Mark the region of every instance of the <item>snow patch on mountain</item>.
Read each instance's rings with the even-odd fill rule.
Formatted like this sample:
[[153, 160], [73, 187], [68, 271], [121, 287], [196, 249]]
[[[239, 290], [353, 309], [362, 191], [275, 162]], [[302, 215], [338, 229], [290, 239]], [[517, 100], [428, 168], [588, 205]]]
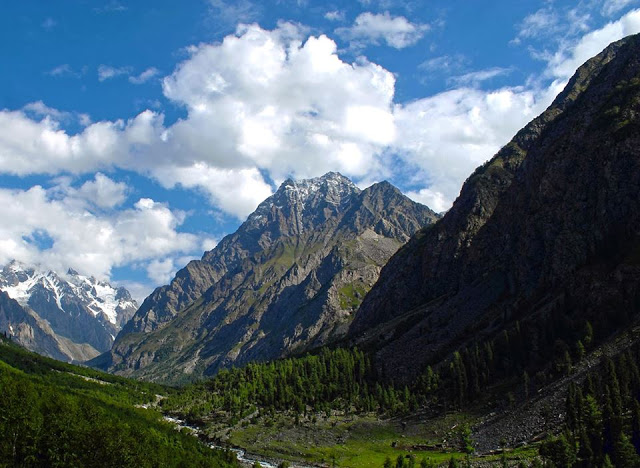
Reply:
[[59, 309], [65, 312], [62, 302], [63, 297], [74, 297], [79, 300], [94, 317], [104, 316], [110, 324], [117, 325], [119, 316], [124, 312], [137, 309], [137, 303], [131, 297], [128, 291], [123, 288], [116, 288], [106, 282], [100, 281], [93, 277], [84, 276], [71, 269], [67, 273], [64, 278], [52, 271], [28, 266], [14, 260], [4, 267], [0, 273], [0, 289], [22, 305], [27, 305], [34, 291], [39, 287], [51, 292]]

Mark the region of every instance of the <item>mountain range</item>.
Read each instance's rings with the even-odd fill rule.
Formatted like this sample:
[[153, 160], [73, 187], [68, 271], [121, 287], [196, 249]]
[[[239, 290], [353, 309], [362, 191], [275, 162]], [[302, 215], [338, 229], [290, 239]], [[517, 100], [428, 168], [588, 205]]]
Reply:
[[437, 220], [438, 215], [426, 207], [410, 200], [388, 182], [380, 182], [362, 191], [339, 173], [329, 173], [321, 177], [300, 181], [286, 180], [273, 195], [260, 204], [236, 232], [226, 237], [213, 249], [178, 272], [171, 283], [154, 291], [119, 334], [111, 351], [90, 363], [117, 373], [172, 383], [213, 374], [225, 367], [241, 365], [250, 361], [271, 359], [325, 344], [344, 336], [359, 304], [377, 279], [380, 269], [397, 249], [418, 229]]
[[81, 275], [71, 269], [64, 275], [13, 261], [2, 268], [0, 275], [0, 331], [4, 331], [16, 341], [29, 349], [57, 359], [82, 362], [92, 358], [110, 349], [116, 335], [137, 309], [137, 304], [125, 288], [116, 288], [105, 282]]

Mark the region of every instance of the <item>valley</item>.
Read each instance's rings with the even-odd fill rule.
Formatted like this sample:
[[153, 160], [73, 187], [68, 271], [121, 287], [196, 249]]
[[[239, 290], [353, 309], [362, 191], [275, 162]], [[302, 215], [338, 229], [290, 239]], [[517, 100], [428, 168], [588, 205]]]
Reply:
[[[149, 292], [139, 307], [128, 290], [69, 268], [65, 274], [39, 264], [10, 260], [0, 273], [0, 467], [331, 467], [410, 468], [459, 467], [632, 468], [640, 466], [640, 33], [616, 41], [579, 66], [553, 101], [467, 178], [450, 208], [441, 214], [414, 200], [388, 181], [361, 178], [358, 184], [336, 170], [310, 178], [272, 177], [273, 193], [257, 204], [235, 231], [219, 239], [174, 230], [191, 215], [169, 209], [167, 203], [142, 198], [117, 221], [123, 232], [135, 225], [136, 234], [156, 250], [139, 258], [134, 248], [102, 269], [136, 268], [167, 283]], [[101, 176], [80, 186], [54, 189], [68, 210], [80, 209], [86, 219], [101, 210], [116, 219], [115, 207], [126, 199], [127, 189]], [[60, 264], [53, 251], [55, 242], [38, 230], [21, 237], [25, 249], [40, 249], [41, 259]], [[173, 252], [148, 227], [158, 220], [184, 248]], [[162, 142], [178, 136], [193, 112], [205, 113], [206, 104], [198, 104], [161, 136]], [[228, 84], [212, 72], [206, 89], [221, 94]], [[165, 92], [184, 92], [174, 75], [161, 83]], [[241, 43], [246, 31], [239, 29], [216, 48]], [[128, 137], [141, 146], [146, 134], [133, 127]], [[188, 190], [185, 181], [173, 181], [161, 190]], [[278, 23], [287, 39], [298, 26]], [[101, 187], [111, 194], [112, 204], [95, 194]], [[295, 62], [298, 42], [284, 56]], [[298, 111], [313, 120], [319, 109]], [[400, 153], [385, 156], [399, 167]], [[271, 123], [273, 109], [259, 114]], [[352, 134], [363, 129], [349, 120]], [[211, 224], [223, 215], [210, 211]], [[94, 257], [79, 256], [86, 266]], [[103, 226], [101, 236], [116, 232]], [[371, 65], [361, 58], [358, 67]]]

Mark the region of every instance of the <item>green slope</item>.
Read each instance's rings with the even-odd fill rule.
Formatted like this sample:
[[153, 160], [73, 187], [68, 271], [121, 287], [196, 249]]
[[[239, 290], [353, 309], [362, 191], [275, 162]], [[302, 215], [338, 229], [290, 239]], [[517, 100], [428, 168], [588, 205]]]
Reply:
[[175, 431], [171, 424], [164, 422], [160, 413], [153, 407], [155, 402], [174, 391], [157, 385], [137, 382], [60, 362], [31, 353], [5, 339], [0, 339], [0, 452], [0, 467], [176, 467], [180, 466], [209, 467], [236, 466], [235, 457], [227, 453], [211, 450], [192, 436]]

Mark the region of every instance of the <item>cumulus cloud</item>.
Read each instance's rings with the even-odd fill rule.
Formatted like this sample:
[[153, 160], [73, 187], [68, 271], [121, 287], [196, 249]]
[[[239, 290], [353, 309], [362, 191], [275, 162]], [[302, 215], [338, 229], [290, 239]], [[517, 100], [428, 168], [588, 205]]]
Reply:
[[[111, 210], [106, 212], [96, 211], [86, 204], [78, 203], [78, 197], [87, 196], [97, 203], [105, 201], [104, 195], [123, 190], [120, 185], [102, 176], [70, 193], [67, 188], [55, 187], [49, 190], [37, 185], [27, 190], [16, 190], [0, 189], [0, 217], [4, 220], [0, 229], [0, 264], [15, 258], [26, 263], [39, 264], [58, 271], [66, 271], [67, 267], [108, 279], [112, 268], [134, 262], [145, 261], [180, 255], [198, 248], [199, 242], [195, 235], [176, 231], [184, 220], [184, 213], [173, 211], [167, 206], [149, 199], [140, 199], [133, 207], [119, 211]], [[50, 247], [43, 249], [32, 241], [35, 232], [51, 240]]]
[[[94, 122], [72, 136], [60, 124], [63, 115], [39, 102], [19, 111], [0, 111], [0, 171], [17, 175], [70, 173], [79, 174], [123, 168], [154, 178], [167, 188], [179, 186], [202, 191], [216, 208], [242, 218], [273, 190], [268, 180], [279, 181], [288, 176], [301, 177], [316, 176], [333, 169], [360, 180], [377, 180], [392, 173], [388, 155], [403, 161], [412, 177], [410, 187], [415, 198], [431, 202], [436, 209], [443, 209], [455, 199], [461, 183], [476, 166], [492, 156], [517, 130], [546, 107], [580, 63], [601, 50], [608, 43], [640, 29], [640, 11], [633, 11], [616, 21], [573, 42], [566, 42], [555, 55], [550, 55], [545, 79], [525, 86], [486, 91], [478, 90], [474, 84], [509, 71], [499, 68], [478, 71], [459, 76], [455, 82], [458, 88], [402, 105], [393, 105], [395, 79], [389, 71], [364, 59], [349, 64], [338, 57], [336, 42], [325, 36], [311, 36], [299, 26], [284, 22], [272, 31], [254, 25], [243, 25], [221, 42], [190, 47], [188, 56], [162, 83], [165, 96], [185, 109], [187, 115], [170, 126], [165, 126], [162, 114], [148, 110], [129, 120]], [[99, 189], [110, 195], [98, 195], [99, 176], [85, 190], [86, 195], [94, 192], [94, 206], [107, 209], [120, 203], [126, 192], [107, 183]], [[459, 67], [465, 58], [440, 57], [423, 68]]]
[[377, 14], [369, 12], [364, 12], [357, 17], [351, 27], [345, 28], [338, 28], [335, 32], [345, 40], [350, 41], [352, 47], [359, 48], [363, 47], [368, 44], [380, 45], [383, 42], [392, 48], [401, 49], [413, 45], [419, 41], [429, 29], [429, 25], [412, 23], [403, 16], [391, 16], [389, 12]]
[[50, 112], [41, 120], [32, 119], [22, 111], [12, 111], [2, 110], [0, 114], [0, 172], [18, 175], [39, 174], [56, 174], [66, 171], [79, 174], [117, 166], [124, 167], [140, 167], [144, 162], [143, 158], [135, 158], [137, 148], [150, 145], [159, 139], [159, 135], [162, 130], [162, 116], [147, 110], [129, 121], [104, 121], [91, 124], [75, 135], [69, 135]]
[[116, 182], [101, 173], [97, 173], [93, 180], [85, 182], [77, 191], [81, 197], [89, 201], [96, 206], [102, 208], [114, 208], [122, 204], [125, 200], [129, 190], [126, 184], [121, 182]]
[[219, 168], [259, 168], [268, 170], [273, 179], [281, 179], [290, 174], [301, 176], [315, 175], [332, 168], [356, 176], [364, 174], [376, 166], [375, 154], [395, 139], [395, 129], [391, 108], [395, 82], [393, 75], [382, 67], [365, 61], [353, 64], [345, 63], [338, 57], [336, 44], [326, 36], [303, 38], [298, 27], [290, 24], [281, 24], [276, 30], [266, 31], [255, 25], [241, 26], [235, 35], [227, 36], [221, 44], [205, 44], [192, 49], [191, 57], [179, 66], [173, 74], [164, 80], [164, 92], [167, 97], [184, 105], [188, 110], [188, 117], [171, 128], [168, 138], [182, 143], [197, 160]]

